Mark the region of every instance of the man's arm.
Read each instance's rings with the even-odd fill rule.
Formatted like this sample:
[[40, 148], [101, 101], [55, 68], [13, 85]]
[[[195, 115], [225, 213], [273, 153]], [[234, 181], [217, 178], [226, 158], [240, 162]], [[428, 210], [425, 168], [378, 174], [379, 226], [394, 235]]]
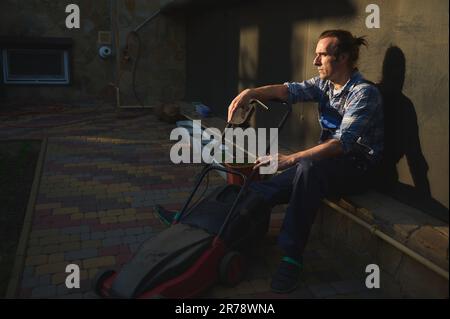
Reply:
[[336, 139], [330, 139], [321, 144], [305, 150], [292, 154], [296, 162], [303, 158], [310, 158], [315, 160], [319, 160], [338, 156], [344, 153], [344, 150], [340, 141]]
[[283, 84], [265, 86], [257, 88], [247, 89], [241, 92], [230, 104], [228, 108], [228, 121], [230, 121], [236, 108], [244, 106], [249, 104], [251, 99], [257, 99], [263, 101], [276, 100], [285, 102], [289, 102], [293, 104], [303, 101], [317, 101], [321, 92], [319, 86], [319, 78], [317, 77], [299, 83], [297, 82], [287, 82]]
[[[278, 170], [283, 170], [290, 167], [294, 165], [302, 159], [309, 159], [318, 160], [328, 158], [336, 157], [344, 153], [344, 150], [340, 141], [336, 139], [330, 139], [321, 144], [305, 150], [295, 153], [288, 155], [278, 154]], [[258, 159], [254, 168], [255, 169], [262, 165], [264, 165], [272, 159], [269, 157], [262, 159]]]
[[228, 121], [230, 121], [235, 110], [239, 107], [249, 104], [252, 99], [257, 99], [263, 101], [275, 100], [286, 101], [288, 100], [288, 90], [287, 86], [282, 84], [278, 85], [270, 85], [257, 88], [246, 89], [239, 94], [231, 103], [228, 109]]
[[259, 87], [260, 88], [249, 89], [250, 93], [250, 95], [254, 96], [251, 98], [263, 100], [261, 101], [278, 100], [284, 102], [286, 102], [288, 98], [288, 89], [286, 85], [282, 84], [278, 84], [276, 85], [271, 85]]

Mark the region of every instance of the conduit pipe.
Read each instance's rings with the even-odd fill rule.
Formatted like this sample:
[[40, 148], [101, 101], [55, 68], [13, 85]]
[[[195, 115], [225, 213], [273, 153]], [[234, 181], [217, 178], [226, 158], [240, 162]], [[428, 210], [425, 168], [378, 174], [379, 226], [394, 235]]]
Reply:
[[360, 218], [350, 213], [336, 204], [326, 199], [323, 200], [324, 203], [338, 212], [346, 216], [358, 224], [369, 230], [370, 232], [396, 248], [400, 251], [434, 272], [443, 277], [447, 280], [449, 280], [449, 272], [443, 269], [429, 260], [425, 258], [409, 248], [395, 240], [390, 237], [378, 229], [378, 225], [371, 225]]

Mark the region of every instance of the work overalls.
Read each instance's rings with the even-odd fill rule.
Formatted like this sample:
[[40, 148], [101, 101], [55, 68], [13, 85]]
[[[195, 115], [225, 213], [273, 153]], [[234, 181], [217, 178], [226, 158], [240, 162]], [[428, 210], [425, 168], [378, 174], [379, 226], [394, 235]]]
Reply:
[[[252, 183], [251, 188], [261, 193], [264, 197], [267, 205], [274, 206], [280, 204], [288, 204], [284, 219], [278, 239], [278, 243], [286, 255], [300, 259], [304, 251], [315, 216], [323, 198], [331, 196], [340, 196], [346, 194], [352, 194], [363, 191], [367, 188], [370, 166], [365, 158], [356, 154], [351, 154], [322, 160], [302, 159], [293, 166], [267, 180]], [[343, 117], [343, 110], [338, 110], [331, 107], [323, 108], [323, 102], [330, 102], [322, 99], [319, 104], [319, 119], [322, 129], [321, 137], [319, 143], [328, 140], [335, 130], [339, 128]], [[322, 95], [323, 99], [330, 99], [327, 93]]]

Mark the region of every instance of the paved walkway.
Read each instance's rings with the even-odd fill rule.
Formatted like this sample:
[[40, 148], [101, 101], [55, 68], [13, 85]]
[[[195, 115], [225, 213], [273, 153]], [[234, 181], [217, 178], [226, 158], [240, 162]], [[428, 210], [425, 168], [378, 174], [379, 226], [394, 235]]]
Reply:
[[[39, 138], [48, 137], [48, 146], [37, 201], [34, 209], [32, 227], [27, 245], [25, 262], [16, 297], [23, 298], [96, 298], [91, 289], [91, 280], [101, 268], [118, 268], [130, 259], [133, 253], [143, 241], [154, 235], [165, 227], [155, 215], [151, 207], [155, 204], [160, 204], [170, 209], [180, 209], [193, 186], [196, 174], [200, 171], [200, 164], [175, 165], [170, 162], [169, 151], [173, 143], [168, 139], [173, 126], [159, 121], [149, 112], [129, 112], [105, 109], [86, 114], [57, 114], [34, 117], [20, 117], [3, 123], [0, 127], [0, 138]], [[249, 260], [249, 270], [244, 281], [235, 288], [227, 288], [216, 285], [202, 297], [227, 298], [375, 298], [380, 296], [364, 287], [363, 274], [344, 263], [344, 259], [334, 255], [315, 238], [308, 244], [302, 285], [288, 296], [269, 293], [270, 275], [277, 265], [280, 253], [275, 244], [275, 238], [283, 217], [282, 213], [273, 213], [270, 232], [260, 250]], [[70, 290], [65, 287], [65, 266], [70, 263], [77, 263], [81, 269], [81, 289]], [[224, 181], [217, 175], [211, 175], [210, 186], [218, 185]]]

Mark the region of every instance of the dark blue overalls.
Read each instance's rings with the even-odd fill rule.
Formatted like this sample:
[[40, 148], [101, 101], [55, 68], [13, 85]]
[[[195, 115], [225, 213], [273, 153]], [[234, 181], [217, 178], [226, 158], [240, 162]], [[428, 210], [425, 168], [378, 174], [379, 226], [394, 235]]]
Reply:
[[[266, 180], [252, 183], [251, 187], [263, 195], [267, 204], [272, 207], [279, 204], [288, 204], [285, 216], [278, 239], [278, 243], [286, 255], [300, 260], [304, 251], [311, 228], [322, 199], [326, 197], [355, 193], [366, 190], [369, 167], [364, 159], [358, 156], [350, 155], [344, 155], [338, 157], [320, 160], [302, 159], [294, 166]], [[340, 125], [343, 115], [339, 111], [332, 108], [322, 111], [319, 119], [322, 129], [320, 142], [327, 140]], [[323, 98], [328, 98], [328, 94], [324, 94]]]

